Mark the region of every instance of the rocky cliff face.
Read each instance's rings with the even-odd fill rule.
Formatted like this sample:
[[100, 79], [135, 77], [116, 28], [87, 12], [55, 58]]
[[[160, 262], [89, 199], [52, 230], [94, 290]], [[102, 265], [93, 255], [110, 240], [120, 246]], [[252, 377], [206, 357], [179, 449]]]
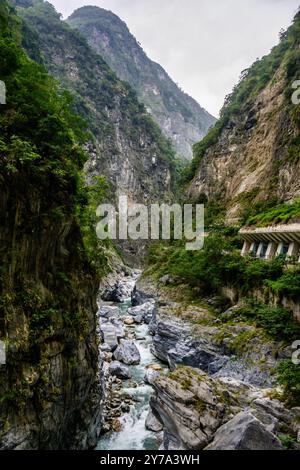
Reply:
[[292, 436], [291, 448], [299, 449], [299, 407], [288, 408], [274, 396], [280, 397], [280, 390], [272, 373], [281, 359], [290, 355], [290, 346], [286, 347], [280, 342], [268, 340], [257, 328], [244, 322], [231, 321], [237, 307], [232, 307], [223, 313], [223, 321], [203, 304], [200, 306], [179, 298], [180, 286], [163, 285], [163, 278], [158, 281], [151, 277], [145, 276], [138, 280], [133, 299], [141, 303], [151, 295], [156, 296], [156, 312], [150, 323], [150, 330], [153, 336], [152, 352], [155, 356], [168, 365], [171, 370], [168, 374], [156, 372], [155, 376], [146, 378], [155, 390], [150, 400], [151, 411], [147, 421], [154, 421], [157, 430], [163, 429], [163, 437], [162, 450], [282, 450], [286, 435]]
[[299, 124], [299, 105], [292, 104], [293, 84], [299, 74], [299, 26], [300, 22], [298, 14], [288, 32], [283, 36], [279, 45], [275, 47], [269, 55], [258, 61], [248, 70], [244, 72], [241, 80], [227, 100], [223, 109], [221, 119], [206, 139], [195, 146], [194, 172], [187, 193], [195, 199], [217, 199], [225, 208], [228, 221], [236, 221], [250, 205], [269, 200], [281, 202], [288, 202], [300, 195]]
[[95, 445], [101, 424], [101, 401], [103, 397], [95, 322], [96, 299], [99, 281], [99, 276], [91, 265], [86, 253], [78, 217], [78, 182], [83, 163], [74, 125], [76, 118], [70, 111], [67, 102], [60, 96], [56, 85], [43, 68], [29, 60], [19, 44], [19, 21], [5, 1], [0, 4], [0, 41], [1, 47], [0, 72], [7, 86], [7, 104], [0, 107], [0, 136], [1, 159], [0, 170], [0, 244], [0, 340], [5, 344], [6, 362], [0, 365], [0, 449], [53, 449], [86, 448]]
[[[24, 3], [16, 0], [15, 4], [20, 7], [18, 11], [25, 19], [31, 33], [35, 32], [35, 39], [42, 54], [44, 63], [51, 74], [56, 78], [75, 95], [76, 110], [87, 120], [88, 128], [92, 135], [88, 149], [90, 157], [86, 167], [87, 177], [91, 182], [94, 176], [104, 175], [111, 186], [111, 199], [120, 194], [128, 195], [130, 201], [143, 202], [169, 199], [171, 190], [171, 180], [173, 152], [170, 146], [144, 108], [138, 101], [133, 90], [125, 83], [119, 80], [100, 56], [93, 51], [84, 39], [64, 23], [51, 5], [40, 0], [30, 0], [28, 8], [23, 8]], [[23, 45], [31, 56], [36, 56], [34, 41], [24, 40]]]
[[215, 120], [209, 113], [199, 106], [197, 102], [179, 89], [161, 66], [149, 59], [124, 22], [113, 13], [97, 7], [84, 7], [75, 11], [67, 21], [69, 25], [79, 30], [82, 35], [87, 39], [91, 47], [102, 56], [121, 79], [127, 81], [137, 93], [140, 99], [146, 106], [167, 137], [170, 138], [179, 156], [185, 159], [192, 159], [192, 145], [204, 136]]

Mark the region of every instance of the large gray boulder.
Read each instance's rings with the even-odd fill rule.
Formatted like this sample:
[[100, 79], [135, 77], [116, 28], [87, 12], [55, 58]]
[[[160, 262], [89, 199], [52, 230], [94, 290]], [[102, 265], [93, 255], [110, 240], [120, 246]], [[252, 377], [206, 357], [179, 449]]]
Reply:
[[115, 326], [111, 323], [109, 322], [105, 322], [107, 323], [101, 323], [100, 327], [101, 337], [102, 335], [102, 340], [105, 345], [107, 345], [107, 350], [112, 351], [113, 351], [117, 348], [118, 344], [118, 338], [117, 338]]
[[137, 347], [133, 341], [129, 340], [122, 340], [121, 344], [117, 348], [114, 353], [114, 358], [118, 361], [122, 362], [128, 365], [132, 365], [139, 364], [141, 359], [139, 351]]
[[177, 438], [177, 436], [166, 431], [163, 434], [163, 442], [159, 450], [173, 451], [186, 450], [188, 449], [181, 443], [180, 439]]
[[152, 320], [155, 313], [155, 302], [152, 298], [152, 300], [146, 302], [141, 305], [135, 306], [128, 309], [128, 313], [134, 317], [141, 317], [144, 322], [148, 324], [149, 324], [151, 320]]
[[271, 399], [267, 397], [259, 398], [253, 401], [252, 406], [258, 410], [264, 411], [266, 413], [285, 423], [287, 425], [291, 425], [293, 418], [293, 413], [284, 406], [283, 403], [275, 399]]
[[153, 385], [155, 393], [150, 397], [150, 405], [153, 412], [160, 420], [163, 424], [164, 430], [164, 449], [169, 450], [176, 448], [177, 450], [182, 449], [200, 450], [207, 446], [212, 439], [218, 428], [222, 425], [226, 410], [226, 405], [217, 402], [216, 395], [222, 393], [223, 389], [204, 373], [190, 368], [181, 368], [177, 373], [166, 376], [161, 375], [153, 380]]
[[156, 418], [151, 409], [150, 409], [147, 416], [145, 423], [145, 425], [146, 429], [155, 432], [159, 432], [163, 430], [163, 426], [160, 421]]
[[121, 302], [131, 297], [131, 294], [134, 287], [135, 280], [135, 276], [124, 276], [118, 279], [111, 279], [109, 283], [106, 286], [104, 290], [101, 294], [101, 298], [106, 301]]
[[146, 303], [136, 306], [134, 306], [128, 309], [128, 313], [133, 316], [138, 315], [140, 315], [149, 308], [149, 305], [152, 309], [153, 304], [149, 302], [146, 302]]
[[154, 315], [152, 319], [148, 325], [148, 331], [151, 336], [154, 336], [156, 332], [157, 328], [157, 322], [156, 315]]
[[117, 281], [114, 285], [110, 287], [104, 292], [102, 296], [103, 300], [108, 301], [117, 302], [121, 302], [124, 298], [123, 286], [121, 282]]
[[208, 371], [211, 363], [215, 363], [220, 357], [217, 353], [207, 346], [202, 345], [197, 341], [186, 339], [177, 343], [174, 348], [170, 349], [168, 352], [168, 359], [169, 365], [172, 371], [177, 365], [182, 365], [194, 367], [199, 368], [204, 371]]
[[123, 380], [129, 379], [131, 378], [131, 374], [128, 367], [121, 363], [117, 361], [115, 361], [111, 363], [109, 367], [109, 373], [113, 376], [115, 376]]
[[137, 315], [133, 317], [134, 323], [139, 324], [143, 323], [143, 319], [142, 315]]
[[135, 286], [131, 294], [132, 305], [135, 306], [141, 305], [149, 301], [153, 294], [145, 292], [136, 286]]
[[278, 439], [274, 434], [267, 430], [265, 426], [249, 411], [242, 411], [229, 421], [220, 427], [216, 433], [213, 442], [204, 449], [207, 450], [283, 450], [283, 447]]
[[178, 321], [174, 321], [167, 318], [162, 318], [157, 323], [153, 340], [152, 353], [162, 361], [167, 363], [172, 370], [178, 365], [183, 365], [198, 368], [207, 372], [211, 363], [215, 363], [220, 357], [219, 350], [214, 344], [204, 337], [197, 340], [193, 338], [191, 330], [189, 326]]
[[152, 352], [157, 358], [166, 363], [169, 363], [169, 350], [170, 350], [176, 347], [176, 345], [181, 339], [186, 337], [190, 331], [190, 328], [178, 322], [163, 318], [157, 322], [155, 333], [153, 340]]

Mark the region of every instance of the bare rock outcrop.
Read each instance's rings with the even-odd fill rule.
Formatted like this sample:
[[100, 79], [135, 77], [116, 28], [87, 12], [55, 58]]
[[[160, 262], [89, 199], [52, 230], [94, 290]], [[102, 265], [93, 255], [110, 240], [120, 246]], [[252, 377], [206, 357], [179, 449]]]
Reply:
[[159, 376], [152, 381], [155, 392], [151, 399], [150, 404], [154, 414], [163, 426], [164, 436], [163, 449], [168, 450], [174, 449], [209, 450], [279, 450], [283, 448], [279, 438], [282, 432], [297, 435], [297, 414], [287, 409], [277, 400], [268, 397], [269, 389], [261, 389], [228, 377], [214, 378], [201, 371], [188, 367], [179, 367], [167, 376]]
[[283, 447], [278, 438], [265, 427], [264, 424], [248, 411], [244, 411], [239, 413], [225, 424], [218, 429], [213, 441], [205, 450], [283, 450]]

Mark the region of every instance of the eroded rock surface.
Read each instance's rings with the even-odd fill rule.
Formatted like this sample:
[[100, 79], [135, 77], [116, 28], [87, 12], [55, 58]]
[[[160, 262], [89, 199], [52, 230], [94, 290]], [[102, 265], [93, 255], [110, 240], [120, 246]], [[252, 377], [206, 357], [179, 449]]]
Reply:
[[[180, 443], [180, 447], [187, 449], [202, 449], [208, 444], [217, 430], [224, 421], [226, 414], [226, 407], [224, 403], [218, 402], [215, 383], [203, 373], [195, 373], [191, 368], [184, 369], [178, 369], [178, 372], [168, 377], [158, 377], [153, 384], [155, 391], [150, 403], [155, 415], [158, 416], [164, 427], [164, 431]], [[224, 389], [220, 388], [219, 394]]]
[[239, 413], [225, 424], [218, 429], [213, 441], [205, 450], [283, 450], [283, 447], [277, 437], [267, 429], [263, 423], [247, 410]]
[[290, 412], [278, 401], [267, 397], [269, 389], [260, 389], [237, 380], [226, 377], [222, 378], [213, 378], [201, 371], [188, 367], [179, 367], [168, 376], [155, 377], [152, 383], [155, 392], [151, 399], [150, 405], [155, 415], [163, 425], [164, 435], [164, 449], [225, 450], [274, 450], [283, 448], [279, 438], [282, 430], [294, 434], [297, 430], [297, 420], [294, 414]]
[[153, 413], [151, 409], [150, 409], [146, 419], [145, 425], [146, 429], [150, 430], [154, 432], [159, 432], [163, 430], [163, 426], [161, 422], [159, 421]]

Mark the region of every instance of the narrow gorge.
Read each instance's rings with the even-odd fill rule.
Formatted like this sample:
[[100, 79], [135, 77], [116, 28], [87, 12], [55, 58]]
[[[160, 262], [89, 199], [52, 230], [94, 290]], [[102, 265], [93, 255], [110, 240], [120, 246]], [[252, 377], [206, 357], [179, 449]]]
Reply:
[[[161, 66], [150, 61], [123, 21], [112, 13], [97, 7], [84, 6], [64, 20], [51, 4], [42, 0], [0, 0], [0, 80], [5, 84], [6, 100], [0, 107], [0, 409], [0, 450], [91, 450], [99, 452], [121, 450], [197, 451], [208, 450], [300, 450], [300, 368], [298, 354], [300, 335], [300, 104], [294, 104], [295, 83], [300, 77], [300, 12], [269, 54], [246, 69], [231, 94], [227, 96], [218, 121], [177, 87]], [[99, 238], [99, 206], [116, 207], [120, 196], [126, 196], [130, 209], [135, 203], [160, 206], [159, 225], [169, 218], [170, 236], [165, 237], [113, 240]], [[204, 205], [204, 244], [200, 250], [186, 250], [186, 240], [176, 236], [175, 204]], [[171, 209], [167, 218], [161, 204]]]

